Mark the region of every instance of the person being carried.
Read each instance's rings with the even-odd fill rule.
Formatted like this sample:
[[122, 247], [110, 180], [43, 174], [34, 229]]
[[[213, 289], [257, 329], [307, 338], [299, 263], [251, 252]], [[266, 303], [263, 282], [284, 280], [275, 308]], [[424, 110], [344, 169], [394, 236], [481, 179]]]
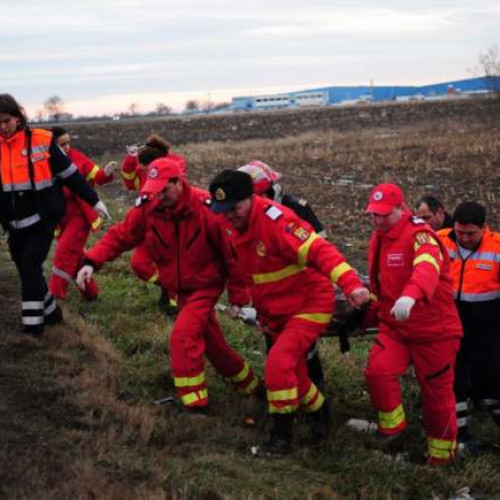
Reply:
[[455, 358], [462, 334], [462, 329], [453, 298], [448, 255], [435, 233], [422, 219], [414, 217], [406, 205], [401, 189], [393, 184], [381, 184], [372, 189], [366, 211], [371, 217], [375, 229], [370, 242], [369, 259], [370, 289], [378, 298], [379, 331], [369, 355], [365, 377], [372, 403], [378, 413], [378, 437], [382, 449], [402, 436], [408, 422], [403, 407], [399, 377], [405, 374], [412, 363], [420, 386], [427, 441], [428, 462], [435, 464], [451, 462], [455, 458], [457, 427], [453, 386]]
[[[76, 273], [80, 267], [84, 252], [84, 248], [91, 231], [99, 231], [104, 221], [95, 210], [67, 188], [63, 188], [66, 201], [66, 211], [55, 231], [57, 243], [53, 259], [52, 273], [49, 282], [49, 288], [54, 297], [61, 299], [66, 299], [69, 285], [76, 277]], [[114, 172], [117, 166], [116, 162], [111, 161], [102, 169], [81, 152], [71, 146], [71, 137], [68, 131], [61, 127], [56, 126], [52, 128], [52, 133], [59, 146], [70, 159], [91, 186], [108, 184], [114, 180]], [[82, 296], [87, 300], [95, 300], [98, 296], [99, 290], [96, 282], [91, 280]]]
[[160, 158], [150, 163], [138, 203], [126, 215], [123, 221], [114, 225], [86, 254], [83, 267], [78, 274], [77, 282], [83, 289], [94, 273], [106, 263], [113, 260], [125, 251], [143, 244], [159, 270], [159, 283], [178, 297], [179, 311], [171, 332], [169, 348], [172, 374], [177, 395], [187, 411], [205, 412], [209, 401], [204, 365], [205, 354], [217, 371], [243, 393], [249, 395], [258, 389], [258, 379], [249, 365], [226, 341], [215, 315], [214, 308], [227, 283], [229, 301], [235, 308], [248, 302], [248, 291], [241, 276], [240, 268], [225, 239], [222, 228], [216, 217], [184, 177], [179, 163], [169, 158]]
[[94, 190], [80, 173], [77, 168], [58, 146], [50, 131], [39, 129], [31, 129], [27, 124], [27, 120], [24, 110], [10, 94], [0, 94], [0, 222], [9, 235], [9, 249], [21, 279], [22, 295], [22, 322], [25, 332], [38, 335], [44, 333], [44, 325], [62, 322], [62, 313], [46, 283], [43, 272], [43, 265], [49, 251], [54, 235], [54, 231], [64, 214], [65, 208], [65, 198], [60, 186], [65, 185], [98, 212], [100, 216], [110, 218], [107, 209]]
[[453, 215], [453, 228], [443, 230], [438, 233], [448, 251], [451, 261], [451, 271], [455, 299], [464, 330], [464, 335], [458, 355], [455, 373], [455, 392], [457, 401], [456, 406], [458, 421], [458, 437], [460, 446], [473, 453], [479, 445], [471, 439], [468, 428], [469, 406], [467, 397], [472, 396], [477, 402], [482, 401], [488, 408], [496, 424], [500, 426], [500, 233], [492, 231], [486, 224], [486, 209], [480, 204], [472, 200], [458, 204]]
[[[335, 246], [317, 235], [311, 226], [289, 209], [270, 200], [254, 195], [252, 178], [242, 171], [224, 170], [211, 181], [212, 211], [222, 214], [228, 227], [225, 232], [240, 262], [244, 263], [243, 269], [249, 286], [253, 305], [258, 312], [260, 324], [272, 339], [272, 345], [267, 356], [265, 368], [265, 383], [267, 390], [268, 410], [272, 418], [272, 427], [269, 440], [251, 449], [253, 454], [266, 457], [280, 456], [291, 452], [294, 419], [299, 406], [311, 415], [313, 438], [316, 442], [325, 437], [330, 421], [329, 406], [321, 392], [308, 376], [306, 360], [307, 352], [330, 322], [335, 305], [335, 297], [331, 282], [338, 284], [357, 308], [368, 301], [369, 294], [355, 272]], [[240, 311], [234, 310], [233, 314], [236, 318]]]

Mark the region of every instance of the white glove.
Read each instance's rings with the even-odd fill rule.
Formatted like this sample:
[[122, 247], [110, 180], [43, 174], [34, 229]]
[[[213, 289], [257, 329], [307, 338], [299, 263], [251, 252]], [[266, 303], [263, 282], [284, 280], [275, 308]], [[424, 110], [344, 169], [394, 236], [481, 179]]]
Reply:
[[110, 161], [105, 165], [103, 169], [106, 176], [108, 176], [112, 175], [115, 171], [117, 167], [117, 165], [116, 161]]
[[258, 325], [257, 324], [257, 312], [255, 308], [251, 307], [244, 307], [240, 309], [240, 313], [238, 317], [244, 322], [249, 325], [254, 326]]
[[365, 287], [361, 287], [353, 290], [351, 294], [348, 299], [350, 304], [355, 308], [358, 309], [364, 304], [368, 302], [370, 294], [369, 290]]
[[415, 301], [412, 297], [403, 296], [396, 300], [393, 307], [390, 312], [394, 316], [397, 321], [401, 322], [406, 321], [409, 317], [411, 311], [415, 304]]
[[90, 281], [94, 272], [94, 268], [90, 265], [84, 265], [78, 272], [77, 276], [76, 281], [78, 288], [79, 288], [84, 291], [86, 288], [86, 283]]
[[100, 215], [102, 219], [106, 219], [111, 220], [111, 218], [107, 209], [106, 205], [102, 201], [98, 201], [93, 207], [98, 213]]

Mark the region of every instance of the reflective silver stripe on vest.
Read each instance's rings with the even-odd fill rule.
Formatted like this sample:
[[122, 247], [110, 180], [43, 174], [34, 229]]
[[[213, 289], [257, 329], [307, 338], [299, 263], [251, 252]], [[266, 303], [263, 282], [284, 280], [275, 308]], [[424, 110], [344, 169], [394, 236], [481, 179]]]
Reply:
[[22, 321], [23, 325], [39, 325], [44, 323], [44, 317], [42, 316], [27, 316], [22, 318]]
[[49, 151], [49, 147], [45, 145], [42, 145], [38, 146], [32, 147], [31, 152], [33, 153], [37, 153]]
[[[22, 182], [24, 183], [19, 183], [11, 184], [13, 183], [3, 185], [3, 191], [6, 192], [32, 191], [32, 186], [31, 182]], [[43, 180], [35, 183], [35, 190], [38, 191], [42, 190], [48, 187], [50, 187], [54, 184], [54, 180], [52, 178], [50, 179]]]
[[457, 426], [459, 427], [463, 427], [467, 425], [467, 417], [462, 417], [457, 419]]
[[469, 260], [475, 261], [478, 260], [483, 260], [490, 261], [498, 263], [500, 263], [500, 253], [492, 252], [478, 252], [480, 253], [473, 254]]
[[44, 307], [44, 302], [42, 301], [23, 301], [22, 304], [22, 309], [25, 310], [42, 310]]
[[64, 271], [54, 266], [52, 270], [53, 274], [62, 278], [68, 282], [72, 282], [73, 280], [72, 276], [70, 275]]
[[468, 410], [468, 402], [464, 401], [466, 402], [457, 402], [456, 405], [456, 411], [461, 411]]
[[71, 165], [62, 171], [56, 174], [57, 177], [61, 179], [65, 179], [77, 171], [77, 167], [72, 163]]
[[[500, 298], [500, 290], [495, 291], [480, 293], [466, 293], [462, 292], [460, 298], [461, 301], [468, 302], [479, 302], [492, 300]], [[454, 292], [455, 299], [458, 293]]]
[[11, 221], [8, 222], [9, 226], [10, 226], [14, 229], [22, 229], [30, 226], [40, 221], [42, 219], [41, 218], [39, 214], [35, 214], [35, 215], [30, 216], [23, 219]]
[[39, 191], [44, 189], [48, 187], [51, 187], [54, 183], [54, 179], [52, 178], [50, 179], [48, 179], [40, 181], [35, 183], [35, 190]]

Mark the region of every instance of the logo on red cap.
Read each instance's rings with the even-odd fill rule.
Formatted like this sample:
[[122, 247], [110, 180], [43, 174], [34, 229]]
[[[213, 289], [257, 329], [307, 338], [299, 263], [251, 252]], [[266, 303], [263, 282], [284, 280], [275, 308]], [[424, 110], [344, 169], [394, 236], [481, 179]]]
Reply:
[[376, 191], [373, 195], [372, 197], [374, 201], [380, 201], [383, 197], [383, 193], [380, 191]]
[[151, 167], [148, 172], [148, 177], [152, 179], [154, 179], [158, 177], [158, 171], [155, 167]]

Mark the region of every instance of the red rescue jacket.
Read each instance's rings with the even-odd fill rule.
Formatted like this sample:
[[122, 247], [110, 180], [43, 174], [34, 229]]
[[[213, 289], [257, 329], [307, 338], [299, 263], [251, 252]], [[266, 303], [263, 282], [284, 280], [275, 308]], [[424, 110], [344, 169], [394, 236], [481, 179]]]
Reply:
[[333, 290], [331, 282], [339, 284], [348, 296], [355, 289], [363, 286], [356, 273], [335, 246], [317, 235], [310, 224], [302, 220], [291, 210], [270, 200], [254, 195], [248, 228], [243, 234], [233, 229], [230, 236], [240, 262], [244, 264], [245, 277], [250, 289], [254, 306], [263, 320], [269, 322], [304, 313], [303, 305], [313, 297], [317, 297], [319, 309], [323, 303], [329, 310], [317, 310], [318, 313], [329, 314], [333, 312]]
[[[114, 180], [114, 175], [107, 176], [103, 170], [84, 154], [78, 150], [71, 147], [67, 155], [85, 178], [91, 186], [108, 184]], [[96, 211], [67, 188], [62, 188], [67, 202], [65, 217], [83, 214], [86, 219], [89, 223], [93, 231], [99, 230], [103, 224], [103, 220]], [[59, 231], [56, 228], [56, 237]]]
[[[433, 230], [422, 220], [412, 216], [410, 210], [404, 210], [400, 221], [387, 232], [375, 231], [370, 242], [369, 257], [371, 290], [378, 298], [380, 331], [423, 340], [432, 338], [462, 335], [462, 328], [453, 298], [449, 259], [446, 249]], [[402, 296], [407, 296], [417, 300], [408, 320], [399, 323], [390, 313], [395, 301]]]
[[200, 200], [199, 190], [193, 190], [187, 181], [183, 180], [183, 192], [175, 207], [165, 209], [156, 198], [149, 198], [145, 195], [139, 198], [136, 206], [129, 210], [124, 220], [112, 226], [108, 231], [86, 255], [86, 260], [98, 269], [106, 262], [114, 259], [123, 252], [129, 250], [142, 243], [146, 246], [148, 253], [153, 259], [159, 270], [159, 282], [172, 294], [214, 287], [222, 290], [227, 280], [229, 299], [232, 304], [241, 305], [248, 303], [249, 297], [238, 263], [230, 248], [222, 226], [206, 204]]

